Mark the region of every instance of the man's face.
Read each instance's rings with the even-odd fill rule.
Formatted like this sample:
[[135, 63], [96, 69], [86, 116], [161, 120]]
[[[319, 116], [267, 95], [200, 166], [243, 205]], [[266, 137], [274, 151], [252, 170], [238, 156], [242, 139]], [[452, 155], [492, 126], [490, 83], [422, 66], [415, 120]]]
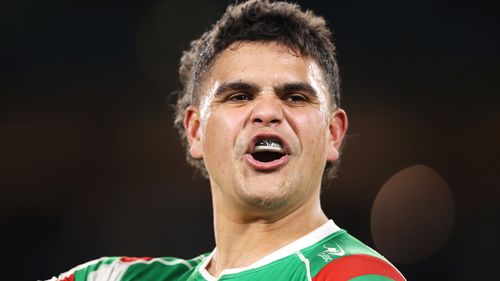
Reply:
[[187, 129], [191, 155], [195, 158], [203, 158], [211, 183], [214, 199], [240, 207], [244, 206], [265, 207], [269, 208], [295, 205], [303, 203], [319, 192], [325, 162], [337, 160], [339, 147], [347, 126], [346, 114], [340, 109], [333, 110], [321, 70], [312, 58], [298, 55], [287, 47], [274, 43], [243, 42], [229, 47], [217, 58], [205, 77], [200, 90], [199, 107], [189, 107], [184, 123]]

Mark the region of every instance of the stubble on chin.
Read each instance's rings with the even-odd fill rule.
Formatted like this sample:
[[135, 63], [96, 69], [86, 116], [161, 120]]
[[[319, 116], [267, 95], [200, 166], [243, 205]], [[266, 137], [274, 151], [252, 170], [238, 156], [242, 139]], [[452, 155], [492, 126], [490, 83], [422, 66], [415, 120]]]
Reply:
[[291, 190], [288, 182], [275, 183], [271, 180], [265, 180], [265, 177], [272, 176], [270, 173], [265, 175], [250, 175], [250, 178], [244, 179], [243, 177], [233, 182], [235, 193], [245, 205], [265, 210], [269, 210], [280, 209], [289, 204], [293, 197], [293, 191]]

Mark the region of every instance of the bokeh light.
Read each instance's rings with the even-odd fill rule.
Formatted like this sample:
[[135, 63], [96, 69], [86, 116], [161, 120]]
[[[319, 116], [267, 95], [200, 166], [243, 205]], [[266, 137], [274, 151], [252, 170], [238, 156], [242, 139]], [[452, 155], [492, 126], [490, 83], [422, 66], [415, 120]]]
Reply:
[[393, 262], [412, 263], [425, 259], [435, 253], [447, 240], [454, 225], [455, 209], [453, 196], [443, 178], [430, 167], [423, 165], [414, 165], [397, 173], [386, 182], [378, 194], [372, 207], [371, 222], [372, 235], [377, 249]]

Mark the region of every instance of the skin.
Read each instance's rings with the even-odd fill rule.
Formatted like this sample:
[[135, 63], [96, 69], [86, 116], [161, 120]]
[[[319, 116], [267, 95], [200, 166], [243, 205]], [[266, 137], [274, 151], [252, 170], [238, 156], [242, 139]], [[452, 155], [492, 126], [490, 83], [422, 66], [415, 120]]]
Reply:
[[[268, 254], [290, 243], [326, 222], [327, 218], [321, 209], [319, 197], [322, 174], [326, 162], [338, 160], [340, 145], [347, 129], [347, 118], [344, 111], [331, 105], [321, 71], [313, 59], [300, 55], [286, 47], [276, 43], [241, 42], [228, 47], [215, 61], [202, 82], [199, 105], [189, 107], [184, 120], [192, 157], [204, 160], [209, 175], [214, 209], [214, 222], [217, 250], [207, 270], [213, 275], [218, 277], [224, 269], [248, 266]], [[258, 134], [268, 134], [281, 138], [286, 144], [287, 154], [275, 166], [262, 168], [252, 162], [249, 153], [252, 146], [252, 139]]]

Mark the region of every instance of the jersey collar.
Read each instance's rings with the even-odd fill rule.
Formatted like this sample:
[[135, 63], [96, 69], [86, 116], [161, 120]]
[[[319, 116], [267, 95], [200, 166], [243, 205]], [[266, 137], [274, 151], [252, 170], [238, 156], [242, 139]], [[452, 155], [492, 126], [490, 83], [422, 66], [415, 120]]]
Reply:
[[[251, 269], [258, 268], [285, 257], [296, 253], [296, 252], [313, 245], [318, 242], [337, 231], [341, 229], [331, 220], [330, 220], [325, 223], [311, 232], [289, 244], [271, 253], [252, 264], [246, 267], [225, 269], [221, 272], [220, 276], [242, 272]], [[201, 275], [208, 281], [216, 281], [219, 279], [211, 275], [206, 269], [217, 249], [216, 247], [211, 253], [200, 265], [198, 269]]]

